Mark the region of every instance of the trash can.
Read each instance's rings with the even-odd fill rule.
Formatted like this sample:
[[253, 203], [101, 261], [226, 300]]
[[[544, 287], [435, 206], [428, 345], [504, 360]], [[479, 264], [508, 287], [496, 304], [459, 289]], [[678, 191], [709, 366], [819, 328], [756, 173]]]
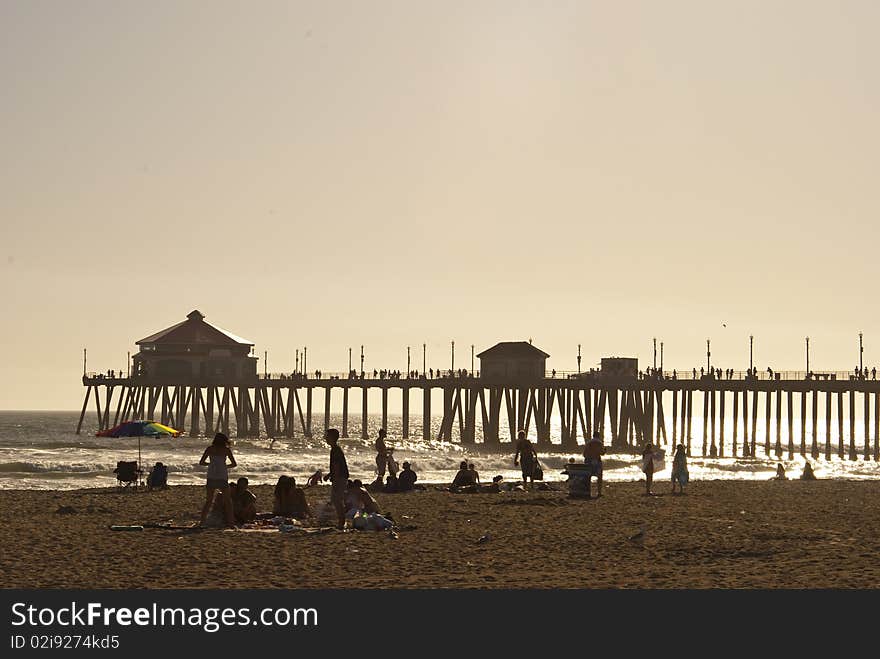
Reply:
[[590, 498], [590, 466], [586, 464], [569, 463], [566, 467], [566, 471], [568, 475], [569, 498]]

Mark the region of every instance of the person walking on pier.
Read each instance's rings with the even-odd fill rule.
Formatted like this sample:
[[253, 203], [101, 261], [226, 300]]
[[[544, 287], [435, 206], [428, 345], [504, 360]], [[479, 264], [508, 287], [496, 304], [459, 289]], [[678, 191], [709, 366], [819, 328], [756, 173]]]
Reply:
[[[229, 486], [228, 468], [235, 468], [237, 464], [229, 446], [229, 439], [224, 433], [216, 433], [212, 443], [205, 450], [199, 462], [200, 465], [208, 465], [206, 480], [206, 501], [202, 509], [200, 525], [204, 526], [216, 495], [219, 491], [222, 498], [224, 512], [227, 525], [233, 528], [234, 524], [233, 509]], [[230, 463], [227, 467], [227, 457]]]
[[522, 479], [525, 487], [528, 483], [530, 479], [533, 487], [534, 483], [534, 475], [535, 469], [538, 463], [537, 454], [532, 444], [528, 439], [524, 430], [520, 430], [517, 435], [518, 439], [516, 447], [516, 452], [514, 460], [514, 466], [521, 465]]
[[337, 514], [338, 528], [343, 530], [345, 526], [345, 497], [349, 474], [345, 457], [342, 449], [338, 446], [339, 432], [337, 428], [329, 428], [325, 434], [325, 440], [331, 447], [330, 453], [329, 470], [323, 479], [331, 481], [331, 502]]

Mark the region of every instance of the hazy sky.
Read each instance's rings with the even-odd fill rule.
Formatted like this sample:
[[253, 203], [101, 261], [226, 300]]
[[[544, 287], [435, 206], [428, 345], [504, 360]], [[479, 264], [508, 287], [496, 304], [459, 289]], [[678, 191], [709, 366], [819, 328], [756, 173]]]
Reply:
[[803, 368], [804, 336], [811, 335], [814, 369], [851, 369], [857, 361], [858, 331], [865, 331], [867, 363], [880, 363], [880, 314], [874, 302], [878, 209], [880, 3], [851, 1], [363, 2], [4, 1], [0, 3], [0, 303], [0, 339], [7, 352], [0, 382], [0, 409], [74, 409], [82, 403], [81, 348], [88, 347], [91, 369], [122, 368], [134, 341], [181, 320], [192, 309], [269, 351], [270, 370], [292, 370], [295, 347], [309, 345], [309, 368], [345, 370], [349, 346], [366, 346], [368, 368], [406, 368], [406, 346], [428, 343], [429, 366], [448, 368], [450, 339], [456, 340], [458, 366], [469, 366], [470, 344], [481, 350], [500, 340], [529, 339], [552, 355], [548, 367], [573, 370], [578, 342], [587, 368], [607, 354], [630, 355], [650, 364], [652, 336], [664, 340], [668, 368], [703, 364], [707, 336], [720, 368], [748, 366], [748, 334], [754, 333], [759, 367]]

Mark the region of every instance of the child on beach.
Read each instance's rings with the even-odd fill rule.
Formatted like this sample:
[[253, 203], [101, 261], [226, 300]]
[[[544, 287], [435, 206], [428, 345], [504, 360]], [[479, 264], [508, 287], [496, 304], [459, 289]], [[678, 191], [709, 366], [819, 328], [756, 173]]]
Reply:
[[689, 479], [686, 451], [683, 444], [679, 444], [676, 448], [673, 460], [672, 473], [672, 493], [674, 496], [676, 483], [679, 483], [679, 493], [684, 494], [683, 488]]

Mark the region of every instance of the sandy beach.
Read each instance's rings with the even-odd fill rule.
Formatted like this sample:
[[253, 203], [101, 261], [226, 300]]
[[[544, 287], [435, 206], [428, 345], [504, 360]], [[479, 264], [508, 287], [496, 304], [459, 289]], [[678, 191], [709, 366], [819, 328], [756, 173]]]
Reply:
[[[607, 484], [605, 496], [597, 500], [569, 500], [564, 491], [550, 492], [457, 495], [439, 491], [377, 496], [380, 505], [394, 516], [400, 527], [396, 540], [386, 532], [266, 533], [212, 530], [192, 531], [157, 529], [129, 532], [110, 531], [108, 525], [174, 521], [183, 524], [194, 522], [204, 493], [201, 487], [181, 486], [153, 493], [106, 490], [0, 492], [0, 517], [4, 534], [0, 571], [4, 588], [734, 588], [880, 588], [880, 482], [754, 482], [714, 481], [692, 483], [686, 496], [671, 496], [662, 482], [661, 496], [643, 497], [643, 483]], [[270, 509], [271, 487], [253, 487], [262, 509]], [[327, 500], [327, 487], [308, 490], [311, 503]], [[645, 532], [643, 544], [629, 539], [642, 528]], [[66, 506], [76, 512], [56, 512]], [[485, 533], [490, 540], [477, 543]]]

